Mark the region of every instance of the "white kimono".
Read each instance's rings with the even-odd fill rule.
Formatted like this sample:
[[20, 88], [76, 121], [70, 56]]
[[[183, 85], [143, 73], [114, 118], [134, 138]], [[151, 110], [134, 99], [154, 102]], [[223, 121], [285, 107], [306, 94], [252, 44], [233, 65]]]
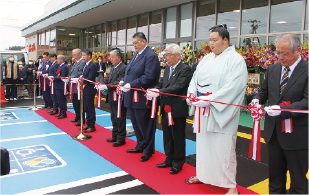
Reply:
[[[236, 142], [240, 111], [240, 107], [226, 105], [217, 103], [210, 103], [210, 116], [203, 116], [203, 109], [201, 109], [200, 117], [200, 132], [196, 136], [196, 170], [197, 178], [204, 183], [226, 188], [236, 188], [236, 169], [237, 165], [236, 160]], [[204, 57], [197, 67], [189, 86], [188, 90], [188, 94], [192, 93], [197, 95], [197, 91], [202, 93], [211, 92], [207, 99], [219, 102], [242, 105], [247, 82], [247, 71], [246, 64], [242, 56], [236, 52], [234, 46], [230, 46], [222, 52], [219, 56], [215, 57], [215, 53], [211, 53]], [[191, 116], [194, 112], [194, 106], [190, 111]]]

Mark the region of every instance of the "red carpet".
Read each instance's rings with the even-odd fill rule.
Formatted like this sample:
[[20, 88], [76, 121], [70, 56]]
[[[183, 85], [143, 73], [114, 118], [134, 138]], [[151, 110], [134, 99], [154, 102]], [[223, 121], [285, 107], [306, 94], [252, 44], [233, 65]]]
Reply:
[[[139, 180], [156, 191], [161, 194], [226, 194], [226, 189], [221, 188], [214, 186], [203, 184], [187, 185], [184, 180], [194, 175], [195, 175], [195, 167], [184, 163], [183, 169], [178, 175], [171, 175], [169, 172], [170, 168], [162, 169], [156, 168], [156, 164], [161, 163], [165, 160], [165, 155], [157, 151], [149, 161], [145, 162], [140, 162], [139, 160], [142, 154], [130, 154], [125, 151], [129, 149], [136, 147], [136, 142], [126, 138], [126, 145], [116, 148], [112, 146], [112, 144], [105, 141], [106, 139], [111, 137], [111, 131], [96, 124], [97, 131], [90, 134], [94, 138], [84, 141], [79, 141], [84, 145], [104, 158]], [[74, 119], [75, 115], [71, 112], [67, 112], [68, 118], [60, 120], [46, 112], [46, 110], [40, 110], [36, 113], [38, 114], [63, 131], [72, 136], [80, 134], [80, 131], [70, 120]], [[256, 193], [241, 186], [237, 186], [238, 190], [241, 194], [254, 194]]]

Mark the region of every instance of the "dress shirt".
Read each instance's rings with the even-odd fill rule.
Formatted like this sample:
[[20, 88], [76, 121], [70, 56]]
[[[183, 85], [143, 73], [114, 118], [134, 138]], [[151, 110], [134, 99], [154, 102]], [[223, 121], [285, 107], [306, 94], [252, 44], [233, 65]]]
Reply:
[[[290, 78], [294, 70], [298, 64], [301, 60], [301, 56], [299, 56], [298, 60], [294, 62], [294, 65], [293, 63], [290, 67], [289, 65], [290, 71], [288, 73], [288, 77]], [[280, 82], [281, 84], [281, 80], [285, 72], [286, 71], [284, 66], [282, 66], [281, 77]]]

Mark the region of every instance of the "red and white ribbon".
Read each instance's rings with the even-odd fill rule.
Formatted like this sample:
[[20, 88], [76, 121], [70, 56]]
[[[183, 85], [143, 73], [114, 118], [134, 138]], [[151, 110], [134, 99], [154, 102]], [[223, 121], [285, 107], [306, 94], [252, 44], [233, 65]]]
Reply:
[[139, 100], [138, 91], [134, 91], [133, 96], [133, 102], [139, 102]]
[[36, 72], [39, 79], [39, 87], [41, 87], [41, 75], [42, 75], [40, 71], [38, 71]]
[[173, 125], [174, 125], [174, 122], [172, 117], [171, 108], [169, 105], [165, 105], [164, 108], [164, 110], [167, 114], [168, 122], [168, 126]]
[[97, 107], [100, 108], [101, 108], [101, 91], [102, 90], [98, 89], [98, 94]]
[[81, 83], [82, 79], [80, 76], [77, 82], [77, 88], [78, 100], [82, 99], [81, 98]]
[[51, 88], [51, 94], [54, 94], [54, 77], [49, 77], [49, 85]]
[[116, 89], [116, 93], [117, 93], [119, 97], [118, 98], [118, 103], [117, 114], [117, 118], [121, 118], [121, 103], [122, 89], [121, 91], [119, 84], [118, 87]]
[[69, 78], [61, 78], [61, 79], [64, 83], [64, 95], [67, 95], [67, 85], [70, 80]]
[[[289, 118], [282, 121], [282, 132], [288, 133], [292, 133], [293, 131], [293, 125], [292, 118]], [[291, 102], [289, 101], [283, 101], [280, 105], [280, 106], [283, 105], [291, 105]]]
[[153, 97], [152, 100], [151, 116], [151, 118], [155, 118], [156, 114], [157, 102], [157, 97]]
[[[210, 106], [206, 106], [204, 109], [203, 114], [203, 116], [209, 116], [210, 114]], [[208, 96], [212, 94], [212, 92], [208, 92], [204, 94], [204, 96]]]
[[254, 107], [250, 109], [252, 118], [253, 118], [254, 122], [253, 126], [252, 135], [248, 156], [254, 160], [260, 161], [260, 155], [261, 151], [260, 146], [261, 130], [260, 125], [260, 120], [261, 120], [263, 116], [263, 112], [261, 108], [259, 107]]
[[70, 84], [70, 99], [73, 99], [73, 81], [71, 79]]
[[46, 80], [48, 76], [45, 74], [43, 74], [44, 81], [43, 86], [44, 84], [43, 89], [43, 91], [46, 91]]

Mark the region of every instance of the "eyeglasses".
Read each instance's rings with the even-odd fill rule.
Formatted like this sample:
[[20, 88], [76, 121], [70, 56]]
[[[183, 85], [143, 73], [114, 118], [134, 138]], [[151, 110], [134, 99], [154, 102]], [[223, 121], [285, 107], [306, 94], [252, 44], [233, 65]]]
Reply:
[[277, 56], [281, 55], [283, 57], [287, 57], [289, 55], [291, 55], [289, 54], [293, 52], [282, 52], [274, 51], [274, 54]]
[[165, 54], [166, 57], [170, 57], [175, 54]]

